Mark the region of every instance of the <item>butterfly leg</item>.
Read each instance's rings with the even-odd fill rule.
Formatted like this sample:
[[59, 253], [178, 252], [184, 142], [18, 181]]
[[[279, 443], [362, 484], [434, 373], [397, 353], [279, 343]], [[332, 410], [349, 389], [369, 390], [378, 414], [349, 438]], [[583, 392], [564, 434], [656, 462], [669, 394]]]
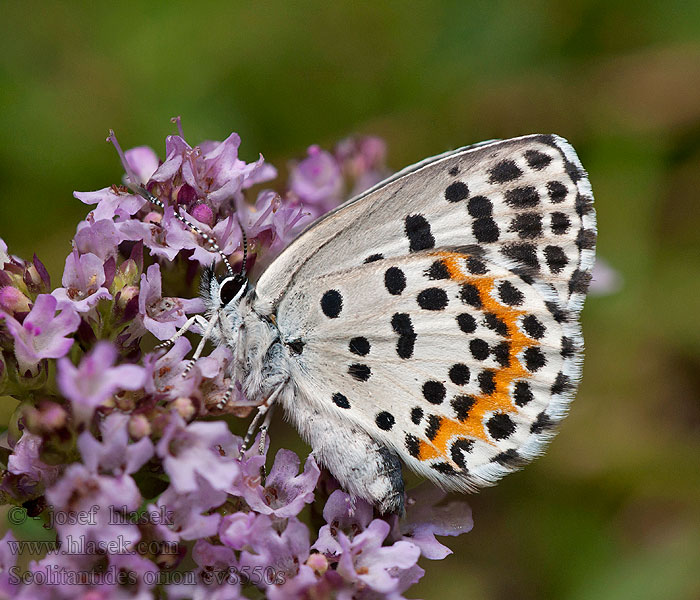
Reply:
[[[274, 391], [258, 408], [258, 410], [249, 427], [243, 441], [241, 452], [244, 452], [249, 446], [250, 442], [254, 435], [258, 423], [262, 417], [266, 415], [281, 392], [287, 383], [286, 381], [278, 386]], [[266, 418], [263, 425], [266, 431], [271, 415], [271, 411]], [[264, 448], [264, 433], [261, 437], [261, 442]]]
[[177, 339], [178, 339], [192, 327], [195, 323], [201, 327], [206, 328], [209, 324], [203, 316], [199, 315], [194, 315], [188, 319], [182, 327], [169, 339], [162, 342], [155, 346], [154, 350], [159, 350], [172, 347]]
[[203, 319], [197, 322], [201, 327], [204, 322], [204, 330], [200, 341], [193, 356], [188, 362], [182, 374], [183, 377], [187, 375], [198, 358], [200, 357], [207, 340], [210, 336], [218, 320], [218, 314], [215, 313], [209, 322]]
[[[274, 411], [274, 406], [273, 404], [267, 412], [263, 423], [260, 428], [260, 437], [258, 445], [258, 453], [262, 455], [265, 451], [265, 446], [267, 434], [272, 415]], [[265, 464], [263, 464], [260, 469], [261, 479], [261, 485], [265, 486], [266, 476], [266, 471]]]
[[222, 411], [228, 403], [236, 387], [236, 382], [240, 380], [237, 375], [237, 369], [236, 367], [239, 362], [243, 360], [243, 349], [244, 345], [241, 341], [242, 333], [242, 329], [240, 329], [237, 341], [235, 345], [235, 354], [232, 361], [229, 372], [230, 378], [230, 383], [223, 398], [217, 403], [217, 408]]

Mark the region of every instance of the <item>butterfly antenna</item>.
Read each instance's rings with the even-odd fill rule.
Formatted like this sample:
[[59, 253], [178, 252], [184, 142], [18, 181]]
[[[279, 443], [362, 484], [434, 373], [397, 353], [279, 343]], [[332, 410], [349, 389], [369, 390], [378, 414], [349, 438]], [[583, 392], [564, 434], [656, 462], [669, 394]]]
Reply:
[[242, 261], [240, 274], [244, 277], [246, 276], [246, 269], [248, 249], [247, 236], [240, 219], [237, 219], [239, 226], [241, 230], [242, 238], [242, 243], [243, 257]]
[[[183, 217], [175, 210], [173, 215], [189, 229], [203, 238], [213, 251], [219, 254], [230, 276], [235, 275], [230, 263], [216, 241], [200, 228]], [[148, 201], [164, 210], [166, 207], [162, 201], [152, 194], [142, 185], [133, 188]], [[245, 245], [244, 247], [244, 266], [245, 264]]]

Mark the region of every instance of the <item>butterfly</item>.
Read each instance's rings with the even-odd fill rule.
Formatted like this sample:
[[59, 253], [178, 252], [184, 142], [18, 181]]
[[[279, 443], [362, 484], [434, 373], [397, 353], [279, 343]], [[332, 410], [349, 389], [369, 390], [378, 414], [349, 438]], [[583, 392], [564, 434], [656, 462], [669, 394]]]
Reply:
[[211, 269], [204, 272], [200, 289], [207, 315], [193, 317], [176, 335], [198, 322], [205, 338], [229, 347], [233, 354], [231, 374], [248, 398], [261, 404], [255, 423], [274, 405], [280, 405], [315, 455], [350, 495], [368, 500], [383, 513], [404, 511], [403, 464], [447, 490], [470, 491], [492, 484], [542, 453], [574, 396], [581, 373], [583, 342], [579, 320], [595, 257], [596, 226], [591, 187], [577, 155], [567, 141], [555, 135], [532, 135], [501, 141], [484, 142], [424, 160], [401, 171], [320, 218], [297, 237], [251, 285], [244, 272], [217, 277]]

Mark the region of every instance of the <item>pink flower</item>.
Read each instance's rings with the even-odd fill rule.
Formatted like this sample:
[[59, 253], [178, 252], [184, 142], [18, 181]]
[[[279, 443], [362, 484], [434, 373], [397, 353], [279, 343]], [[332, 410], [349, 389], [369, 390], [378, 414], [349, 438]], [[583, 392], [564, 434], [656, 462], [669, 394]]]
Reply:
[[73, 343], [73, 339], [66, 337], [76, 331], [80, 322], [80, 317], [71, 306], [63, 306], [57, 316], [56, 312], [58, 301], [54, 296], [43, 294], [38, 296], [31, 311], [21, 323], [4, 311], [0, 311], [0, 320], [4, 319], [7, 327], [14, 339], [15, 345], [14, 351], [21, 373], [35, 374], [40, 361], [45, 358], [61, 358], [68, 352]]
[[87, 312], [92, 308], [102, 299], [112, 299], [111, 293], [103, 286], [106, 278], [102, 259], [91, 253], [80, 255], [75, 248], [66, 259], [64, 272], [62, 280], [64, 287], [55, 289], [51, 294], [59, 300], [59, 308], [69, 304], [78, 312]]
[[237, 462], [229, 457], [222, 457], [216, 446], [227, 446], [233, 443], [234, 437], [224, 421], [209, 422], [197, 422], [187, 425], [179, 415], [172, 413], [169, 423], [156, 447], [156, 451], [163, 461], [163, 467], [170, 478], [171, 484], [178, 493], [190, 492], [196, 490], [198, 485], [196, 475], [207, 481], [214, 489], [224, 490], [232, 486], [235, 479], [239, 476], [240, 468]]
[[342, 173], [336, 159], [329, 153], [322, 150], [317, 146], [311, 146], [308, 150], [308, 156], [300, 162], [291, 166], [290, 173], [290, 191], [302, 200], [305, 206], [313, 211], [315, 216], [319, 216], [340, 203], [343, 187]]
[[[129, 444], [127, 425], [129, 419], [128, 415], [115, 412], [107, 416], [100, 424], [100, 430], [102, 441], [98, 441], [89, 431], [84, 431], [78, 438], [78, 446], [84, 463], [91, 472], [111, 473], [118, 475], [135, 473], [153, 456], [154, 450], [151, 440], [145, 437], [134, 443]], [[119, 367], [111, 370], [118, 371]]]
[[83, 203], [91, 205], [97, 204], [97, 207], [91, 213], [91, 217], [94, 222], [104, 219], [112, 220], [116, 218], [119, 221], [129, 220], [131, 216], [135, 214], [146, 204], [146, 200], [140, 196], [132, 194], [123, 189], [112, 186], [100, 190], [89, 192], [74, 192], [74, 196]]
[[161, 271], [159, 264], [153, 264], [148, 269], [146, 273], [141, 275], [141, 283], [138, 302], [140, 319], [144, 327], [159, 339], [164, 340], [168, 339], [174, 335], [179, 327], [183, 325], [187, 318], [185, 313], [203, 312], [204, 306], [200, 298], [190, 299], [185, 299], [169, 297], [162, 297]]
[[313, 501], [314, 497], [314, 491], [320, 472], [312, 455], [307, 459], [303, 473], [298, 474], [300, 462], [299, 457], [292, 451], [282, 449], [277, 452], [273, 466], [265, 482], [265, 488], [259, 485], [255, 488], [244, 487], [244, 496], [251, 508], [261, 514], [271, 514], [279, 518], [285, 518], [298, 515], [305, 505]]
[[74, 366], [68, 358], [61, 359], [58, 363], [58, 370], [57, 381], [61, 392], [72, 401], [74, 410], [81, 419], [88, 419], [96, 408], [101, 405], [117, 391], [121, 389], [136, 390], [144, 386], [146, 372], [143, 367], [129, 364], [125, 365], [113, 366], [117, 358], [117, 352], [114, 346], [108, 342], [98, 342], [91, 353], [83, 357], [78, 367]]
[[127, 162], [137, 179], [136, 183], [144, 184], [148, 182], [159, 166], [159, 160], [155, 151], [147, 146], [139, 146], [128, 150], [124, 154]]

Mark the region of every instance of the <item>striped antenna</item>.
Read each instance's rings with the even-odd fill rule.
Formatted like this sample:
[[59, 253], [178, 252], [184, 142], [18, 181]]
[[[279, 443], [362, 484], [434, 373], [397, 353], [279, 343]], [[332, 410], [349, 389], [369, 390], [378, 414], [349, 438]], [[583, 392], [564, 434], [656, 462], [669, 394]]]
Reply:
[[246, 269], [248, 249], [247, 236], [242, 224], [237, 215], [237, 219], [240, 229], [241, 229], [243, 250], [243, 257], [240, 274], [244, 277], [246, 276]]
[[[138, 177], [136, 176], [118, 142], [114, 131], [110, 129], [107, 141], [113, 144], [118, 153], [128, 178], [131, 183], [130, 187], [145, 199], [151, 203], [159, 207], [164, 211], [166, 207], [164, 203], [148, 191], [145, 186], [136, 184]], [[194, 224], [190, 222], [179, 214], [175, 208], [173, 215], [189, 229], [203, 238], [209, 245], [213, 251], [219, 254], [228, 272], [229, 276], [233, 277], [235, 275], [230, 263], [216, 241], [210, 236]], [[240, 273], [244, 278], [246, 274], [247, 250], [248, 252], [246, 233], [239, 219], [237, 219], [242, 234], [243, 254], [243, 260]], [[174, 121], [178, 124], [178, 128], [182, 137], [182, 130], [179, 116]]]
[[[216, 241], [210, 236], [194, 224], [190, 222], [179, 214], [176, 209], [173, 215], [189, 229], [203, 238], [209, 245], [213, 251], [219, 254], [230, 276], [235, 276], [230, 263]], [[164, 203], [148, 191], [143, 185], [133, 186], [137, 192], [148, 201], [164, 210], [166, 207]], [[245, 276], [245, 259], [247, 252], [247, 241], [243, 232], [244, 254], [244, 259], [241, 274]]]

